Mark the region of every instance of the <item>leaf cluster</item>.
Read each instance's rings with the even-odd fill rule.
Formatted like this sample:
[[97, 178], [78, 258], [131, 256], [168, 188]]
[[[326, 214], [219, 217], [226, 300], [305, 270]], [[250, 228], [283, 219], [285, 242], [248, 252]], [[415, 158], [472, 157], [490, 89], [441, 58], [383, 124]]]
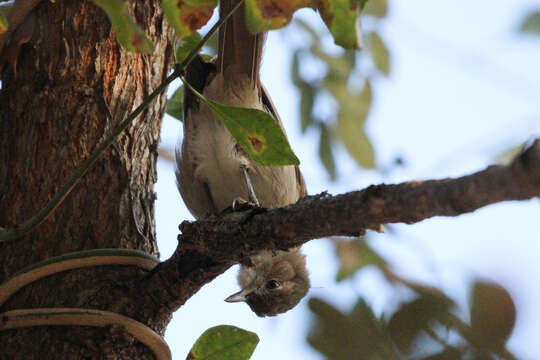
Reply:
[[[458, 307], [455, 302], [439, 289], [402, 278], [390, 270], [387, 262], [372, 249], [364, 239], [345, 240], [337, 238], [332, 240], [341, 263], [336, 281], [344, 281], [369, 266], [378, 269], [395, 289], [393, 300], [399, 304], [396, 309], [377, 317], [361, 296], [352, 310], [348, 312], [343, 312], [323, 300], [315, 298], [310, 299], [309, 306], [316, 320], [307, 338], [308, 343], [328, 359], [416, 359], [420, 360], [467, 359], [515, 359], [505, 347], [506, 342], [511, 334], [516, 320], [516, 309], [511, 296], [504, 288], [491, 282], [476, 280], [470, 289], [468, 313], [464, 320], [459, 314], [464, 314], [468, 312]], [[410, 296], [405, 296], [399, 290], [406, 287]]]
[[[309, 37], [309, 42], [295, 51], [291, 72], [293, 82], [300, 93], [301, 101], [300, 109], [301, 127], [303, 133], [309, 129], [319, 132], [319, 156], [331, 179], [337, 179], [337, 170], [334, 152], [337, 145], [343, 145], [349, 154], [362, 168], [375, 168], [375, 153], [370, 140], [365, 131], [365, 125], [373, 105], [373, 82], [378, 75], [389, 76], [391, 67], [390, 54], [387, 47], [376, 28], [388, 13], [387, 0], [369, 0], [365, 6], [361, 19], [371, 23], [373, 28], [367, 32], [368, 45], [359, 52], [347, 50], [338, 55], [330, 54], [322, 44], [323, 36], [311, 25], [299, 19], [294, 24]], [[302, 73], [315, 61], [323, 64], [326, 70], [324, 76], [311, 79]], [[333, 112], [322, 111], [318, 105], [329, 102], [336, 108]], [[370, 69], [358, 63], [366, 63], [374, 65]], [[362, 90], [354, 86], [363, 83]]]
[[[281, 130], [275, 126], [275, 121], [263, 113], [259, 114], [254, 111], [244, 111], [213, 102], [203, 96], [198, 97], [214, 111], [215, 115], [224, 122], [231, 133], [252, 159], [263, 165], [274, 166], [294, 164], [299, 163]], [[356, 94], [350, 94], [346, 87], [346, 79], [342, 76], [329, 79], [327, 86], [333, 89], [342, 106], [340, 113], [338, 130], [348, 149], [364, 167], [374, 167], [374, 156], [372, 147], [363, 132], [363, 123], [367, 115], [371, 101], [371, 88], [367, 83], [365, 91], [360, 95], [362, 107], [357, 108]], [[364, 8], [376, 17], [386, 14], [386, 0], [374, 0], [366, 5], [366, 1], [334, 0], [317, 2], [318, 10], [334, 37], [336, 44], [351, 49], [360, 48], [361, 38], [359, 23], [359, 13]], [[293, 13], [300, 8], [313, 5], [310, 0], [300, 0], [293, 2], [271, 2], [246, 0], [246, 22], [251, 31], [256, 32], [283, 27], [291, 21]], [[202, 38], [196, 31], [188, 33], [180, 15], [186, 12], [179, 9], [173, 9], [174, 2], [168, 2], [164, 12], [176, 13], [167, 17], [180, 36], [176, 53], [176, 61], [180, 63]], [[335, 168], [331, 145], [334, 133], [322, 121], [319, 125], [320, 131], [320, 155], [332, 178], [335, 178]], [[305, 85], [302, 100], [302, 114], [311, 111], [316, 90], [314, 86], [300, 80], [299, 75], [294, 77], [296, 86]], [[182, 117], [182, 108], [183, 88], [179, 87], [169, 101], [166, 113], [178, 119]], [[375, 37], [373, 42], [378, 50], [377, 62], [385, 73], [389, 72], [388, 54], [380, 37]], [[257, 138], [256, 145], [263, 141], [264, 154], [256, 150], [246, 138]], [[261, 120], [255, 133], [252, 125], [254, 118]], [[319, 55], [329, 61], [332, 60], [317, 46]], [[210, 2], [202, 2], [201, 7], [211, 6]], [[293, 69], [298, 66], [297, 55]], [[201, 15], [200, 22], [204, 22], [205, 16]], [[269, 146], [275, 141], [276, 146]], [[307, 99], [304, 92], [309, 93]]]

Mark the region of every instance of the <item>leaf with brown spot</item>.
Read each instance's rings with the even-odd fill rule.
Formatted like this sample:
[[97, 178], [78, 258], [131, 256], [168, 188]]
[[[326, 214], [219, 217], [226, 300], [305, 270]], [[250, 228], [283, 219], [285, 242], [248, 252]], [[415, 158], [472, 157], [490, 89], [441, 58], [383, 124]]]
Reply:
[[292, 150], [285, 135], [276, 120], [272, 118], [269, 114], [261, 110], [228, 106], [206, 99], [206, 102], [214, 112], [224, 123], [235, 139], [239, 144], [249, 155], [251, 159], [260, 164], [266, 166], [275, 166], [298, 165], [299, 161]]
[[290, 22], [295, 11], [301, 8], [312, 6], [312, 0], [246, 0], [246, 21], [248, 28], [252, 33], [256, 33], [267, 30], [281, 28], [285, 26]]
[[205, 97], [184, 81], [185, 85], [211, 109], [214, 113], [225, 125], [231, 134], [242, 148], [248, 154], [251, 159], [261, 165], [268, 166], [298, 165], [300, 162], [292, 150], [285, 134], [277, 121], [268, 113], [261, 110], [250, 108], [243, 108], [221, 104]]
[[170, 25], [175, 29], [176, 34], [179, 38], [183, 38], [192, 34], [206, 24], [211, 17], [217, 5], [217, 0], [162, 0], [162, 5], [165, 16]]
[[263, 148], [263, 144], [264, 145], [260, 138], [258, 138], [256, 134], [249, 134], [248, 137], [249, 141], [255, 152], [261, 152]]

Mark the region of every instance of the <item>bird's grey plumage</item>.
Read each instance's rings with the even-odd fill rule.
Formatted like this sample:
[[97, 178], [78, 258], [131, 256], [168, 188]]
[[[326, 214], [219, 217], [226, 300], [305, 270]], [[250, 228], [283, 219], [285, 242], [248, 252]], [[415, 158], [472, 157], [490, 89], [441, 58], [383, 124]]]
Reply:
[[[299, 249], [293, 249], [289, 251], [277, 251], [274, 255], [269, 251], [264, 251], [252, 257], [253, 267], [245, 267], [239, 274], [239, 283], [243, 290], [246, 290], [245, 300], [253, 311], [259, 316], [273, 316], [279, 313], [285, 312], [295, 306], [305, 295], [309, 286], [309, 279], [306, 268], [305, 258], [299, 251]], [[277, 286], [272, 284], [277, 281]]]
[[[297, 166], [267, 167], [255, 164], [239, 146], [221, 121], [215, 117], [211, 110], [197, 99], [192, 92], [186, 88], [184, 102], [184, 138], [181, 148], [177, 150], [177, 181], [179, 190], [188, 208], [196, 219], [219, 214], [238, 199], [249, 200], [249, 191], [244, 172], [246, 168], [260, 205], [264, 207], [278, 207], [293, 203], [306, 194], [305, 184]], [[243, 6], [220, 28], [218, 56], [214, 63], [206, 63], [199, 57], [195, 58], [186, 70], [186, 80], [197, 90], [212, 100], [228, 105], [264, 110], [270, 112], [283, 129], [281, 121], [267, 92], [260, 82], [259, 71], [265, 34], [251, 35], [245, 26]], [[289, 251], [262, 252], [252, 258], [253, 267], [242, 267], [238, 279], [244, 293], [228, 300], [240, 299], [247, 302], [258, 316], [273, 315], [289, 310], [308, 292], [309, 284], [304, 257], [297, 248]], [[221, 16], [229, 11], [237, 0], [221, 0], [220, 5]], [[266, 282], [274, 280], [270, 290]]]

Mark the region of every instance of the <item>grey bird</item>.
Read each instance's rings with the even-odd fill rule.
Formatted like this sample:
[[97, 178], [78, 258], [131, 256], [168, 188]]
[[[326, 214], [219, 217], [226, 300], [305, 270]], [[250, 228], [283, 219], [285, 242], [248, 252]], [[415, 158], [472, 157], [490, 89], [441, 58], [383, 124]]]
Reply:
[[[255, 164], [236, 142], [222, 122], [186, 87], [184, 98], [184, 135], [182, 144], [176, 151], [177, 170], [176, 174], [179, 191], [186, 205], [195, 218], [201, 219], [211, 215], [218, 215], [238, 201], [254, 203], [265, 208], [284, 206], [295, 202], [306, 194], [306, 188], [300, 169], [295, 166], [267, 167]], [[263, 110], [271, 114], [283, 129], [282, 123], [267, 92], [261, 83], [259, 74], [265, 36], [264, 32], [253, 36], [246, 28], [243, 5], [235, 12], [219, 30], [218, 56], [214, 62], [208, 63], [197, 56], [186, 69], [186, 80], [198, 91], [208, 98], [223, 104]], [[293, 308], [306, 294], [309, 288], [309, 280], [305, 260], [298, 247], [287, 251], [262, 251], [250, 259], [253, 266], [242, 266], [237, 277], [242, 290], [225, 299], [230, 302], [245, 301], [258, 316], [273, 316]], [[226, 15], [238, 0], [220, 0], [220, 16]]]

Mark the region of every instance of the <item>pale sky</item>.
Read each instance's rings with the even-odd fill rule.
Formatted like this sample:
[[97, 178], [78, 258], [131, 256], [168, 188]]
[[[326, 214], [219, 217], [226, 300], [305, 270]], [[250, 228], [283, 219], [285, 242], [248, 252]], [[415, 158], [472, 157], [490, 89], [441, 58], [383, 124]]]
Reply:
[[[540, 8], [539, 0], [453, 1], [409, 0], [390, 2], [390, 14], [379, 29], [391, 52], [392, 70], [389, 79], [381, 78], [374, 82], [374, 106], [367, 124], [367, 132], [374, 145], [378, 164], [388, 164], [397, 154], [404, 157], [408, 166], [393, 173], [391, 178], [381, 176], [379, 172], [361, 170], [341, 148], [337, 152], [339, 182], [331, 183], [317, 156], [318, 140], [313, 132], [301, 135], [298, 116], [299, 95], [290, 81], [291, 52], [285, 36], [290, 29], [270, 33], [261, 76], [281, 115], [294, 150], [301, 161], [309, 192], [316, 193], [326, 190], [334, 194], [362, 188], [374, 183], [386, 183], [464, 175], [485, 168], [502, 151], [540, 134], [540, 39], [516, 35], [518, 24], [528, 10]], [[470, 277], [481, 277], [497, 281], [511, 292], [518, 310], [518, 320], [508, 347], [521, 359], [540, 359], [540, 344], [537, 340], [540, 329], [540, 202], [536, 200], [496, 204], [457, 218], [435, 218], [413, 225], [395, 225], [399, 235], [379, 234], [372, 236], [371, 244], [383, 254], [400, 274], [438, 286], [465, 306]], [[246, 305], [225, 303], [223, 299], [238, 290], [235, 267], [204, 287], [176, 313], [165, 335], [176, 359], [184, 359], [195, 340], [209, 327], [224, 324], [234, 325], [257, 333], [261, 339], [252, 359], [324, 359], [306, 344], [305, 338], [312, 319], [305, 300], [293, 310], [278, 317], [261, 319], [255, 316]], [[329, 240], [313, 240], [304, 246], [313, 287], [308, 296], [321, 297], [344, 310], [350, 309], [359, 295], [363, 295], [378, 314], [387, 308], [392, 291], [374, 270], [363, 270], [351, 280], [336, 285], [337, 260]], [[178, 223], [191, 218], [176, 190], [172, 164], [160, 159], [158, 165], [157, 202], [156, 209], [158, 244], [164, 260], [175, 250]], [[181, 123], [166, 116], [162, 131], [162, 147], [172, 149], [181, 133]], [[298, 15], [314, 24], [322, 24], [313, 11], [304, 10]]]

